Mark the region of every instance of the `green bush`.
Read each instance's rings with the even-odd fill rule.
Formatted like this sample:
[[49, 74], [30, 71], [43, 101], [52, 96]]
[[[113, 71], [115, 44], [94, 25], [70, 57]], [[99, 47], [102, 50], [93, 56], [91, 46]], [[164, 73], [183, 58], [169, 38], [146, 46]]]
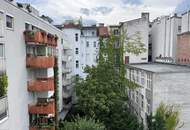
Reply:
[[5, 96], [7, 93], [8, 82], [7, 75], [6, 74], [2, 74], [4, 75], [0, 76], [0, 97]]
[[106, 130], [104, 125], [98, 121], [93, 120], [95, 119], [89, 118], [89, 119], [85, 117], [84, 118], [78, 117], [71, 122], [64, 122], [63, 125], [64, 123], [64, 127], [60, 129], [63, 130]]

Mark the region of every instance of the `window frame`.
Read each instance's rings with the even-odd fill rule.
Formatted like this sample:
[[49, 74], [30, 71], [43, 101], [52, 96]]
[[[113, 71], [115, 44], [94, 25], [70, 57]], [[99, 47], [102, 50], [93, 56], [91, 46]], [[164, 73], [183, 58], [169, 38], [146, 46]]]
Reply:
[[[10, 15], [11, 14], [6, 14], [5, 17], [6, 24], [6, 28], [9, 30], [14, 30], [14, 16]], [[13, 18], [12, 19], [12, 27], [8, 27], [7, 24], [7, 17]]]

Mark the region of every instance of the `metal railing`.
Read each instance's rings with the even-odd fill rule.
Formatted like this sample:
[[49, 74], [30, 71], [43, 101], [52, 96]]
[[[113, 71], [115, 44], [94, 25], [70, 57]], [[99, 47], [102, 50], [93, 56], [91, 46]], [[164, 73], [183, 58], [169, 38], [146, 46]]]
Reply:
[[8, 116], [8, 101], [7, 96], [2, 96], [4, 97], [0, 97], [0, 120], [1, 120]]

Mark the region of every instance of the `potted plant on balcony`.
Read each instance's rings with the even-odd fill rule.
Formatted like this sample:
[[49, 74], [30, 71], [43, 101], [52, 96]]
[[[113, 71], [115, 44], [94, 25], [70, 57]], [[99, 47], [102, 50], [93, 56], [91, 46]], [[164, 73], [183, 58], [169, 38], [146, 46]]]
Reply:
[[5, 73], [1, 76], [0, 77], [0, 97], [5, 96], [7, 93], [8, 82], [7, 75]]
[[35, 42], [35, 33], [32, 31], [26, 30], [24, 33], [26, 43], [27, 42]]

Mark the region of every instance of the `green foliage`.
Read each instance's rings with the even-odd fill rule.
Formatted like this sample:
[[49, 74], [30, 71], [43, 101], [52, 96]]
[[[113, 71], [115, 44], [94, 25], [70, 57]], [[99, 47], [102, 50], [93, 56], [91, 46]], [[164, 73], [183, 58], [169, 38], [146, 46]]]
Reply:
[[82, 117], [76, 117], [76, 119], [75, 119], [71, 122], [66, 122], [62, 123], [64, 124], [64, 127], [60, 130], [106, 130], [104, 124], [103, 124], [98, 121], [93, 120], [95, 119], [85, 117], [81, 118]]
[[5, 96], [7, 94], [8, 80], [7, 75], [5, 73], [1, 75], [0, 78], [0, 97]]
[[135, 34], [130, 37], [131, 38], [126, 37], [126, 41], [127, 43], [125, 47], [125, 49], [128, 53], [132, 53], [133, 54], [138, 55], [147, 51], [145, 47], [145, 45], [142, 41], [142, 39], [139, 32], [136, 32]]
[[[128, 108], [126, 104], [127, 104], [127, 90], [126, 86], [130, 83], [133, 87], [135, 84], [130, 81], [126, 80], [125, 75], [125, 66], [123, 63], [123, 52], [124, 50], [122, 45], [117, 49], [113, 47], [113, 43], [117, 40], [121, 41], [120, 37], [112, 36], [107, 39], [100, 39], [100, 50], [99, 54], [98, 65], [90, 67], [88, 65], [85, 69], [85, 73], [87, 73], [87, 77], [83, 80], [79, 80], [76, 84], [76, 91], [78, 99], [77, 104], [73, 109], [81, 116], [93, 117], [97, 120], [99, 120], [104, 123], [107, 129], [112, 130], [141, 130], [143, 129], [139, 123], [137, 119], [133, 114]], [[119, 59], [119, 63], [116, 64], [115, 56], [117, 51]]]
[[151, 117], [150, 120], [149, 126], [149, 130], [176, 130], [176, 129], [179, 124], [179, 111], [174, 108], [176, 107], [172, 106], [166, 106], [165, 104], [161, 103], [158, 108], [156, 112], [155, 116]]
[[55, 57], [55, 61], [54, 72], [54, 78], [55, 92], [55, 111], [56, 109], [55, 114], [55, 120], [56, 130], [58, 130], [58, 126], [59, 122], [58, 120], [58, 116], [59, 102], [58, 104], [59, 100], [59, 79], [58, 74], [59, 76], [58, 69], [58, 61], [57, 57]]

